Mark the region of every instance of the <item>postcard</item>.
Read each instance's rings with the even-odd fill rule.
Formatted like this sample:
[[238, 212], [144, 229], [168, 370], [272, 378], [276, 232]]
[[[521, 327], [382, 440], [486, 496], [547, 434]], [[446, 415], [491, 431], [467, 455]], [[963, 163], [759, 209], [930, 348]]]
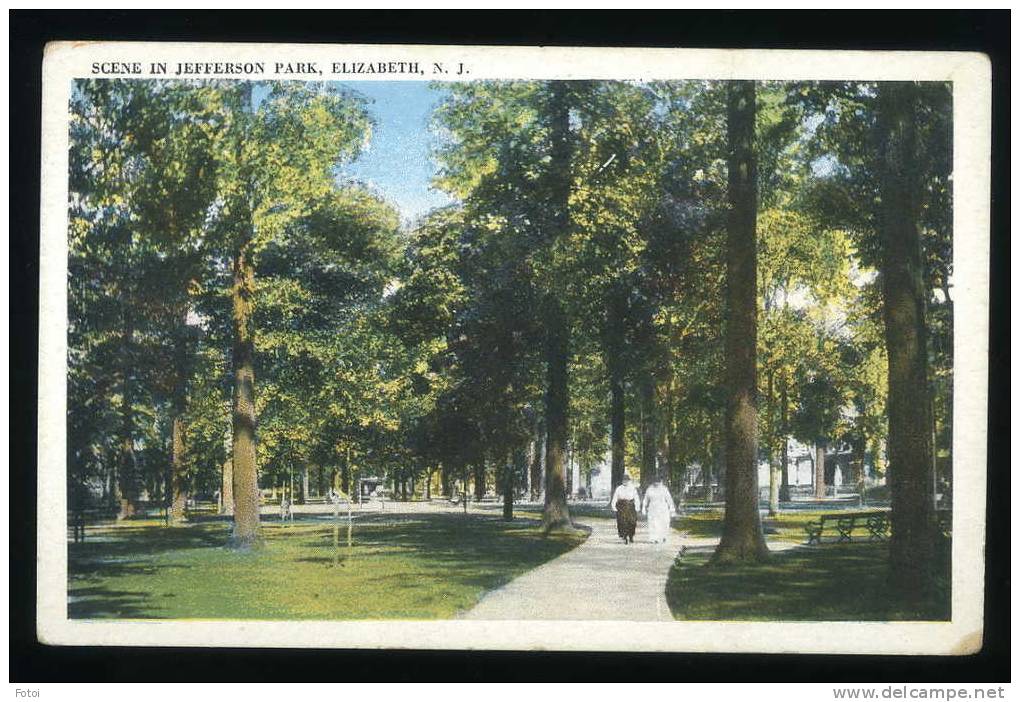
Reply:
[[983, 625], [988, 339], [990, 68], [984, 55], [961, 53], [443, 46], [60, 42], [47, 45], [44, 62], [38, 471], [38, 637], [54, 645], [205, 646], [894, 654], [967, 654], [981, 650]]

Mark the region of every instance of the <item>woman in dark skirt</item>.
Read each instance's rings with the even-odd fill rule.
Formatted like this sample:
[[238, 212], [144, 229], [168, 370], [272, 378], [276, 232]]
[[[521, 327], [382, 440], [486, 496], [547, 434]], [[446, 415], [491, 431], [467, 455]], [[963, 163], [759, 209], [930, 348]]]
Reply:
[[640, 503], [638, 490], [633, 484], [629, 475], [625, 474], [621, 485], [619, 485], [613, 495], [610, 506], [616, 515], [618, 534], [625, 543], [633, 543], [637, 522], [637, 507]]

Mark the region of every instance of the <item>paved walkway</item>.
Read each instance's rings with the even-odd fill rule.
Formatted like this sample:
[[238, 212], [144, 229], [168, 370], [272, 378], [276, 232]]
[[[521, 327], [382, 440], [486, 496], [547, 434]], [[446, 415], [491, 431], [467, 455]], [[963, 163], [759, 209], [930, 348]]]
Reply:
[[[668, 572], [682, 545], [689, 553], [714, 551], [718, 538], [691, 538], [671, 529], [669, 538], [665, 544], [650, 544], [645, 521], [640, 521], [634, 545], [624, 545], [617, 535], [615, 520], [585, 517], [577, 522], [591, 527], [592, 533], [581, 546], [515, 579], [503, 587], [487, 593], [474, 608], [460, 616], [465, 620], [593, 620], [674, 621], [665, 599], [665, 588]], [[769, 542], [770, 551], [778, 551], [796, 547], [796, 543]]]
[[487, 593], [475, 607], [464, 614], [461, 618], [481, 620], [528, 619], [673, 621], [664, 596], [667, 573], [681, 546], [681, 535], [674, 530], [665, 544], [650, 544], [644, 522], [640, 522], [634, 545], [625, 545], [617, 535], [615, 520], [584, 518], [578, 522], [592, 527], [592, 533], [581, 546], [517, 578], [501, 588]]

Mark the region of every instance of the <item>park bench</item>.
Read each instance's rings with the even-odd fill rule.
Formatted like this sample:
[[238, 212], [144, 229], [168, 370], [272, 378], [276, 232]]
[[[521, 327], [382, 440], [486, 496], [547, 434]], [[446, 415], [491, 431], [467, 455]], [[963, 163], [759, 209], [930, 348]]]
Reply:
[[[804, 528], [808, 534], [808, 544], [815, 543], [820, 544], [827, 523], [835, 523], [839, 536], [838, 542], [851, 542], [853, 529], [863, 524], [867, 527], [869, 534], [869, 540], [883, 540], [889, 537], [890, 526], [889, 511], [871, 511], [870, 512], [836, 513], [821, 515], [817, 521], [806, 524]], [[935, 512], [936, 525], [939, 532], [944, 538], [951, 538], [952, 530], [952, 511], [948, 509], [940, 509]]]
[[80, 543], [85, 541], [86, 526], [90, 524], [95, 524], [103, 520], [108, 520], [114, 518], [109, 509], [97, 508], [79, 508], [71, 510], [68, 516], [68, 524], [72, 531], [72, 536], [74, 543]]
[[808, 535], [808, 544], [820, 544], [828, 526], [831, 534], [833, 524], [838, 534], [838, 543], [851, 542], [854, 529], [864, 525], [867, 529], [869, 534], [869, 540], [884, 540], [888, 538], [890, 526], [889, 517], [889, 511], [850, 512], [823, 514], [816, 521], [808, 522], [804, 527]]

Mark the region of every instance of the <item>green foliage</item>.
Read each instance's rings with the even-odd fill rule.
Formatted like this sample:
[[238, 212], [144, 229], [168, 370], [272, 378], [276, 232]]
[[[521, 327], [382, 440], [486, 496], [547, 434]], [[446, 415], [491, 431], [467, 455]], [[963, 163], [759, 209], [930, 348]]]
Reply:
[[[726, 196], [725, 85], [717, 82], [485, 81], [446, 84], [432, 124], [440, 137], [435, 181], [457, 204], [430, 213], [412, 228], [402, 227], [395, 209], [359, 184], [337, 181], [337, 165], [359, 158], [373, 129], [364, 100], [328, 84], [165, 81], [79, 81], [72, 92], [69, 252], [69, 451], [73, 483], [110, 484], [127, 452], [138, 467], [137, 482], [162, 495], [173, 418], [184, 420], [186, 476], [193, 491], [217, 490], [230, 422], [231, 345], [235, 339], [232, 264], [243, 253], [255, 277], [249, 308], [257, 378], [258, 458], [263, 486], [281, 485], [306, 466], [406, 481], [441, 468], [450, 478], [481, 462], [497, 475], [542, 441], [550, 301], [560, 305], [569, 346], [569, 444], [585, 474], [601, 463], [609, 445], [610, 379], [625, 387], [627, 463], [633, 473], [640, 459], [642, 427], [652, 427], [658, 462], [680, 486], [692, 467], [718, 464], [722, 447]], [[787, 437], [838, 444], [880, 459], [885, 435], [886, 362], [876, 273], [879, 219], [873, 83], [765, 83], [759, 84], [755, 140], [760, 196], [757, 221], [759, 442], [764, 455], [775, 455]], [[937, 435], [942, 465], [951, 459], [952, 306], [950, 89], [944, 84], [924, 85], [918, 110], [923, 188], [922, 222]], [[652, 407], [641, 407], [642, 389], [651, 387]]]
[[[254, 316], [258, 379], [267, 381], [257, 396], [261, 434], [258, 449], [266, 482], [273, 483], [287, 470], [336, 448], [338, 438], [325, 431], [337, 394], [376, 399], [375, 405], [392, 405], [379, 389], [388, 387], [371, 352], [387, 345], [366, 346], [348, 327], [376, 336], [383, 292], [395, 275], [400, 247], [397, 216], [389, 206], [355, 186], [339, 188], [332, 172], [341, 160], [354, 157], [369, 138], [369, 122], [360, 100], [324, 85], [156, 81], [87, 81], [77, 84], [72, 101], [71, 156], [70, 364], [73, 471], [82, 478], [113, 471], [119, 431], [153, 463], [144, 481], [158, 487], [167, 473], [169, 415], [184, 418], [187, 481], [196, 489], [218, 489], [224, 434], [229, 432], [229, 366], [225, 353], [232, 341], [228, 265], [241, 241], [257, 264]], [[363, 423], [358, 406], [343, 408], [349, 423]], [[336, 368], [345, 354], [360, 359], [357, 367]], [[125, 388], [132, 392], [130, 407], [123, 403]]]

